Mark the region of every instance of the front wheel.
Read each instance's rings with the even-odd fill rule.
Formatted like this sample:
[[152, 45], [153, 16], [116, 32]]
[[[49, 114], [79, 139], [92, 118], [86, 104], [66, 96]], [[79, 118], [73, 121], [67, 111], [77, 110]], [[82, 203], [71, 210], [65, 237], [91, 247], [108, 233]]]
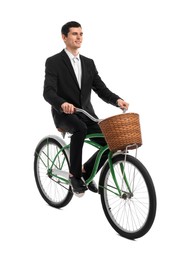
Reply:
[[[65, 151], [61, 149], [62, 145], [58, 141], [53, 138], [48, 137], [41, 142], [38, 146], [35, 151], [34, 166], [34, 171], [36, 183], [39, 191], [44, 200], [50, 205], [56, 208], [60, 208], [65, 206], [69, 203], [72, 198], [73, 194], [69, 183], [63, 182], [55, 175], [52, 175], [51, 172], [55, 170], [69, 172], [69, 162], [68, 157]], [[53, 168], [52, 166], [53, 163]]]
[[156, 212], [156, 195], [154, 186], [151, 178], [147, 170], [139, 160], [129, 155], [119, 154], [112, 158], [113, 169], [114, 171], [113, 176], [108, 163], [104, 168], [101, 174], [100, 181], [100, 191], [102, 206], [106, 217], [113, 228], [122, 236], [129, 239], [135, 239], [141, 237], [147, 233], [153, 224]]

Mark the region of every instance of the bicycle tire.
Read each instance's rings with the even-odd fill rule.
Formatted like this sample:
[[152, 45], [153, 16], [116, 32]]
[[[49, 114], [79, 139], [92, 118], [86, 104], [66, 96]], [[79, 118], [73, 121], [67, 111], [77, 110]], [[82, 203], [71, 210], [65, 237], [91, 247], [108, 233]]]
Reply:
[[[51, 176], [48, 173], [49, 168], [48, 166], [53, 160], [56, 154], [62, 147], [62, 146], [58, 141], [53, 138], [48, 138], [40, 142], [37, 147], [35, 151], [34, 162], [34, 172], [36, 184], [39, 191], [44, 200], [51, 206], [56, 208], [60, 208], [66, 206], [71, 200], [73, 196], [72, 190], [70, 185], [63, 183], [61, 184], [59, 179]], [[64, 164], [62, 166], [62, 170], [64, 166], [69, 173], [70, 166], [68, 156], [64, 150], [60, 152], [54, 164], [54, 166], [59, 168], [61, 160], [64, 160]]]
[[[115, 171], [115, 175], [119, 185], [123, 180], [123, 186], [121, 190], [121, 196], [117, 195], [117, 189], [112, 177], [108, 162], [104, 167], [101, 174], [99, 184], [100, 188], [99, 189], [103, 210], [107, 219], [116, 232], [123, 237], [134, 240], [143, 236], [149, 231], [154, 221], [156, 213], [156, 207], [157, 203], [156, 198], [156, 194], [153, 182], [147, 170], [141, 162], [136, 158], [130, 155], [118, 154], [113, 157], [112, 160], [113, 166]], [[124, 186], [124, 178], [121, 170], [121, 166], [126, 167], [122, 169], [124, 169], [125, 175], [132, 193], [130, 193], [126, 184]]]

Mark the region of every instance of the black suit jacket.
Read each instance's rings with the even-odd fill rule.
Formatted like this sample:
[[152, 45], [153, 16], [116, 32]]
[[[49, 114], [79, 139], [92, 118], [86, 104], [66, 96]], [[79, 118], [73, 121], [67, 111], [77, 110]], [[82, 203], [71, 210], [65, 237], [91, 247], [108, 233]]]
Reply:
[[[69, 58], [64, 49], [63, 51], [51, 57], [46, 60], [45, 79], [44, 84], [44, 90], [43, 95], [46, 101], [50, 103], [52, 107], [53, 116], [55, 120], [55, 118], [61, 118], [60, 115], [65, 115], [61, 110], [61, 105], [65, 102], [71, 103], [76, 107], [84, 109], [92, 115], [97, 117], [94, 111], [93, 107], [91, 103], [91, 90], [95, 91], [100, 98], [109, 103], [116, 105], [116, 100], [121, 98], [109, 90], [99, 76], [93, 60], [81, 55], [80, 56], [82, 71], [81, 90], [79, 87], [76, 76]], [[60, 122], [55, 122], [57, 126]], [[59, 115], [58, 117], [55, 115]]]

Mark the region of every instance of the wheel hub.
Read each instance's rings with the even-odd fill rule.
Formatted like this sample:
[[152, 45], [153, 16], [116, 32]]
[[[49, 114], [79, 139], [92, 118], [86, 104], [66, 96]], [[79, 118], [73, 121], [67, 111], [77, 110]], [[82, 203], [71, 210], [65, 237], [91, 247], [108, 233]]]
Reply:
[[133, 193], [125, 192], [121, 195], [121, 198], [125, 200], [130, 199], [133, 197]]
[[49, 169], [47, 172], [48, 177], [52, 179], [52, 170]]

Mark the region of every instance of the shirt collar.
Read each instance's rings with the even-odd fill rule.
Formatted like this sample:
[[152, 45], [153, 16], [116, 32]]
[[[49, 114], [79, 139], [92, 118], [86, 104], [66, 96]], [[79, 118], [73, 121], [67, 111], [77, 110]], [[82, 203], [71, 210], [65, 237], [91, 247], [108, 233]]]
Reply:
[[80, 60], [80, 56], [79, 53], [75, 56], [69, 51], [65, 48], [65, 52], [66, 52], [70, 59], [71, 60], [74, 58], [76, 58]]

